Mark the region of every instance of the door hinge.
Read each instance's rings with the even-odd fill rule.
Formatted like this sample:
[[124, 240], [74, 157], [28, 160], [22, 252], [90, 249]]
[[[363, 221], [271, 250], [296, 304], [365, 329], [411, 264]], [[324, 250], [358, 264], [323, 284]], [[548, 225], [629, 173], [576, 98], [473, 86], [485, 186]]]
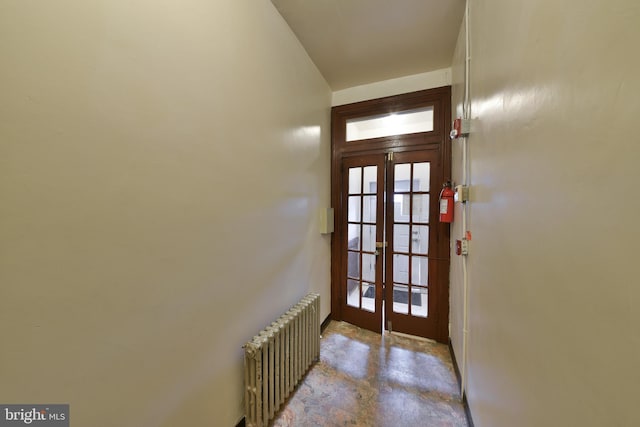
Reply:
[[393, 152], [389, 152], [388, 154], [387, 152], [387, 159], [389, 162], [393, 161], [393, 157], [394, 153]]

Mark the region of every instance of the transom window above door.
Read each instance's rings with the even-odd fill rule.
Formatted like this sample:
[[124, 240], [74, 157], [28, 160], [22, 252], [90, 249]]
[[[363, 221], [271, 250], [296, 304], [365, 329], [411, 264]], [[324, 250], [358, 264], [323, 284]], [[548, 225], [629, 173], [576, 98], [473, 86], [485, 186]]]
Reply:
[[422, 108], [394, 113], [349, 119], [346, 122], [346, 140], [347, 142], [388, 136], [422, 132], [430, 132], [434, 130], [434, 110], [433, 106], [430, 106]]

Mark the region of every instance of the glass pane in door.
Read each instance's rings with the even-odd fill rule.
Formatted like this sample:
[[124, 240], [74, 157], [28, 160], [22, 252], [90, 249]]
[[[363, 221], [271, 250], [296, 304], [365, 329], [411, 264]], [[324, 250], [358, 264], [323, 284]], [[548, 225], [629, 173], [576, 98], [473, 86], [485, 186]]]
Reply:
[[348, 224], [348, 249], [353, 250], [358, 250], [360, 247], [361, 238], [360, 240], [360, 225], [356, 224]]
[[429, 246], [429, 227], [421, 225], [412, 225], [412, 253], [417, 254], [422, 254], [427, 255]]
[[408, 293], [409, 287], [405, 285], [394, 284], [393, 289], [393, 311], [399, 313], [408, 314]]
[[427, 287], [418, 287], [414, 286], [412, 289], [411, 298], [411, 312], [413, 316], [423, 317], [427, 317], [428, 312], [427, 297]]
[[362, 309], [367, 311], [374, 312], [375, 310], [375, 283], [370, 283], [362, 282]]
[[375, 223], [376, 219], [376, 201], [377, 197], [375, 196], [364, 196], [363, 201], [363, 222]]
[[425, 286], [427, 286], [428, 280], [428, 258], [420, 256], [412, 256], [411, 259], [412, 269], [412, 273], [411, 284]]
[[363, 224], [362, 229], [362, 250], [366, 252], [375, 252], [376, 250], [375, 246], [376, 238], [376, 225], [371, 225]]
[[415, 223], [429, 223], [429, 194], [414, 194], [412, 204], [412, 216], [411, 220]]
[[364, 167], [354, 167], [348, 169], [349, 183], [349, 191], [347, 213], [348, 238], [347, 243], [347, 290], [346, 301], [348, 306], [371, 312], [375, 312], [376, 292], [375, 284], [376, 278], [376, 264], [377, 260], [375, 243], [376, 239], [376, 211], [378, 183], [378, 166], [366, 166]]
[[414, 191], [423, 191], [428, 192], [430, 188], [430, 162], [424, 162], [422, 163], [413, 163], [413, 180], [415, 184]]
[[363, 177], [363, 181], [364, 185], [362, 191], [365, 194], [375, 194], [377, 190], [377, 166], [366, 166], [363, 171], [364, 176]]
[[347, 305], [354, 307], [359, 307], [360, 302], [359, 299], [359, 294], [360, 284], [358, 280], [347, 279]]
[[349, 173], [349, 194], [357, 194], [361, 193], [361, 168], [357, 167], [355, 168], [350, 168]]
[[348, 220], [351, 222], [360, 222], [361, 216], [361, 196], [350, 196], [348, 202]]

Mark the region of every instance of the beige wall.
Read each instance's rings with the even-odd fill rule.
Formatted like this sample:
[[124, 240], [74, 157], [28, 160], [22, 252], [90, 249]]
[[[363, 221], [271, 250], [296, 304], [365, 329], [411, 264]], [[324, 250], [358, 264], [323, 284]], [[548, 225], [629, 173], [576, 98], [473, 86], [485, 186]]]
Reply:
[[[640, 150], [635, 129], [640, 113], [640, 59], [636, 53], [640, 35], [640, 6], [636, 0], [588, 1], [471, 1], [471, 96], [475, 130], [469, 140], [472, 198], [468, 227], [474, 233], [469, 261], [469, 304], [468, 397], [476, 427], [623, 426], [640, 425], [636, 389], [640, 381], [640, 289], [636, 264], [640, 203], [634, 187], [640, 180]], [[461, 260], [452, 254], [452, 338], [459, 361], [461, 350]], [[459, 42], [453, 65], [454, 113], [461, 108], [464, 43]], [[460, 180], [460, 146], [455, 148], [456, 180]], [[456, 228], [453, 238], [460, 238], [461, 228]]]
[[[463, 355], [464, 349], [464, 306], [463, 259], [458, 257], [452, 248], [450, 270], [450, 338], [460, 371], [464, 370], [463, 364], [465, 363]], [[463, 117], [463, 107], [465, 87], [465, 23], [463, 19], [452, 62], [452, 118]], [[456, 184], [463, 184], [463, 148], [462, 141], [453, 140], [452, 145], [452, 178]], [[461, 239], [464, 234], [462, 225], [463, 205], [456, 202], [454, 212], [454, 221], [451, 226], [451, 244], [454, 249], [455, 239]], [[470, 214], [471, 203], [466, 206], [466, 214]]]
[[242, 414], [242, 343], [309, 291], [321, 292], [323, 317], [329, 314], [329, 237], [318, 234], [318, 208], [329, 206], [329, 123], [330, 89], [269, 0], [170, 1], [130, 0], [75, 0], [41, 1], [5, 0], [0, 5], [0, 398], [1, 403], [71, 403], [72, 426], [234, 426]]
[[418, 91], [428, 89], [451, 85], [451, 68], [447, 68], [401, 77], [367, 84], [344, 89], [333, 92], [332, 97], [332, 106], [336, 106], [373, 99]]

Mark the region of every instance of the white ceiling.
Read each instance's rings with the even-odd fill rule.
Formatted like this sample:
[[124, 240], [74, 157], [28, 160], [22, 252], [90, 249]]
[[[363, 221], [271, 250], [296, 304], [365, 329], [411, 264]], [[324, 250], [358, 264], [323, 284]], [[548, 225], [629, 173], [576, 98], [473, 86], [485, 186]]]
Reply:
[[449, 67], [464, 12], [465, 0], [271, 0], [294, 32], [318, 68], [334, 91], [355, 86]]

